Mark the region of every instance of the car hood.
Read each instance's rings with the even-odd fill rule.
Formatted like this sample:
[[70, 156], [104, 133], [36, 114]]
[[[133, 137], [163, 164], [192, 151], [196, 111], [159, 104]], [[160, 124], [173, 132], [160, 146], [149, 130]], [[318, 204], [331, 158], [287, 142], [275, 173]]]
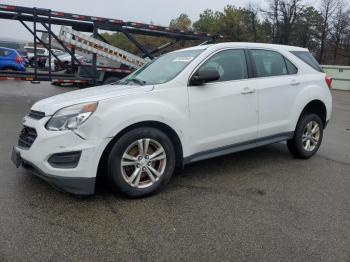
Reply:
[[53, 115], [57, 111], [62, 108], [77, 104], [90, 102], [94, 102], [124, 96], [148, 92], [153, 90], [153, 86], [143, 86], [121, 85], [106, 85], [104, 86], [98, 86], [76, 91], [69, 92], [51, 97], [41, 100], [37, 102], [32, 106], [32, 110], [44, 112], [48, 116]]

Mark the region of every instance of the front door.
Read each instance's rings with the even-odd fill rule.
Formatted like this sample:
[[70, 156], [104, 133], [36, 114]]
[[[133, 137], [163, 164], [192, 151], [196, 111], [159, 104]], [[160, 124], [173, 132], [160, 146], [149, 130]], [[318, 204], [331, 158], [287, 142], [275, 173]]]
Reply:
[[243, 142], [253, 142], [257, 137], [258, 116], [257, 99], [257, 95], [254, 85], [254, 80], [249, 80], [245, 51], [242, 49], [228, 49], [217, 52], [209, 58], [200, 66], [198, 70], [205, 68], [215, 68], [220, 73], [220, 78], [218, 81], [209, 83], [199, 86], [188, 86], [190, 112], [191, 118], [192, 134], [194, 141], [194, 151], [199, 152], [230, 146], [238, 145]]

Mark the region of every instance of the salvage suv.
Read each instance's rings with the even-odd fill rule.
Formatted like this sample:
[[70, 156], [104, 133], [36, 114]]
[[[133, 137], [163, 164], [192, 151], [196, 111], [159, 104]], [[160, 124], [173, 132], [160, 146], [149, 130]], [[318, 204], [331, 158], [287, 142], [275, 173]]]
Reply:
[[17, 168], [21, 165], [52, 184], [71, 193], [85, 195], [94, 194], [96, 177], [107, 177], [115, 189], [131, 197], [145, 196], [160, 190], [168, 183], [176, 166], [181, 167], [189, 163], [286, 140], [289, 151], [296, 157], [306, 159], [314, 155], [321, 145], [324, 130], [331, 116], [332, 107], [331, 80], [322, 70], [308, 50], [300, 47], [247, 43], [223, 43], [198, 46], [169, 53], [149, 63], [122, 80], [108, 85], [70, 92], [42, 100], [34, 104], [30, 112], [23, 119], [24, 127], [11, 157]]

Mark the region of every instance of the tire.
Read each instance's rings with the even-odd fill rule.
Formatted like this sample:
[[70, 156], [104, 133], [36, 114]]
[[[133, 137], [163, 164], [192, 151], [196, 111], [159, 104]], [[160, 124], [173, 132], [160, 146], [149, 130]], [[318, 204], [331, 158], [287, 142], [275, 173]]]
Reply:
[[[146, 196], [160, 191], [169, 181], [174, 171], [176, 159], [174, 147], [168, 136], [158, 129], [150, 127], [141, 127], [128, 132], [118, 139], [112, 147], [108, 156], [108, 177], [115, 189], [125, 195], [133, 198]], [[146, 151], [146, 139], [149, 141], [148, 151], [143, 154], [140, 153], [140, 141], [142, 141], [142, 148]], [[155, 152], [162, 152], [158, 154]]]
[[112, 83], [116, 82], [120, 80], [118, 77], [108, 77], [103, 83], [103, 85], [111, 84]]
[[33, 68], [36, 67], [37, 63], [36, 59], [37, 61], [36, 57], [32, 57], [29, 61], [29, 65]]
[[[313, 156], [318, 150], [322, 142], [323, 136], [323, 123], [319, 116], [315, 114], [303, 114], [299, 120], [293, 138], [287, 141], [287, 146], [291, 154], [298, 158], [303, 159], [307, 159]], [[313, 134], [312, 130], [317, 133]], [[317, 129], [316, 124], [318, 127]], [[311, 132], [308, 131], [311, 130]], [[318, 132], [315, 131], [318, 130]]]

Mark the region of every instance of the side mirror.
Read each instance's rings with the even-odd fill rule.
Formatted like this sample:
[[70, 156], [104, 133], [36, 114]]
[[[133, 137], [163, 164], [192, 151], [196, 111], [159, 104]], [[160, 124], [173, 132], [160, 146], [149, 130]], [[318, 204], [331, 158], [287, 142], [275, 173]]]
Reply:
[[211, 69], [208, 69], [198, 70], [192, 77], [190, 81], [190, 84], [193, 85], [201, 85], [205, 83], [216, 81], [220, 79], [220, 75], [218, 71], [215, 69], [209, 68]]

